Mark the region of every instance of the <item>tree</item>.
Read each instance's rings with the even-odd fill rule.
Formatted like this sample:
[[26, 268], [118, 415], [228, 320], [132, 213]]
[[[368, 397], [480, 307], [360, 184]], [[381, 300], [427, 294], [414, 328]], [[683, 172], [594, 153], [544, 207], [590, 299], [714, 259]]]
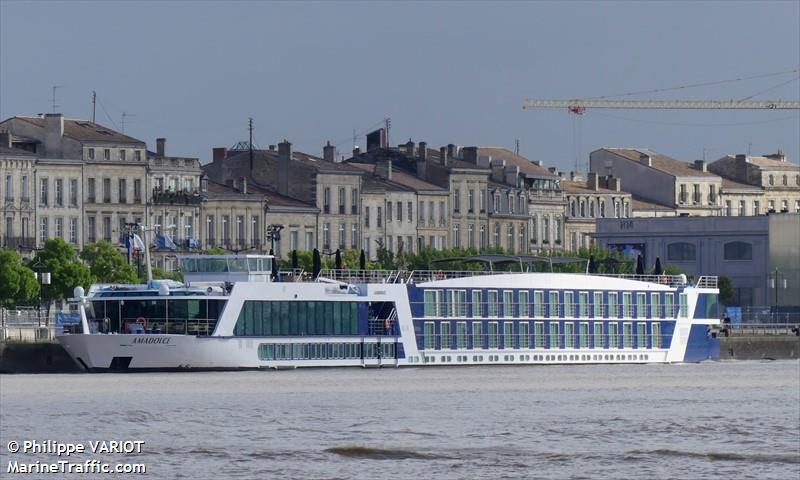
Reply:
[[43, 249], [37, 252], [36, 256], [29, 262], [29, 268], [38, 263], [44, 265], [44, 270], [51, 273], [51, 285], [43, 285], [42, 294], [43, 299], [49, 303], [53, 300], [72, 297], [74, 288], [80, 286], [88, 289], [94, 279], [89, 268], [81, 262], [74, 248], [61, 238], [55, 238], [46, 241]]
[[720, 303], [726, 306], [733, 305], [735, 301], [735, 288], [730, 278], [726, 276], [719, 276], [718, 279], [719, 299]]
[[32, 303], [37, 295], [39, 288], [34, 272], [22, 264], [21, 258], [16, 251], [4, 248], [0, 248], [0, 286], [0, 306], [9, 307]]
[[137, 278], [136, 273], [133, 267], [128, 264], [124, 256], [108, 241], [102, 240], [96, 243], [91, 243], [86, 245], [80, 256], [88, 265], [92, 274], [97, 282], [104, 283], [137, 283]]

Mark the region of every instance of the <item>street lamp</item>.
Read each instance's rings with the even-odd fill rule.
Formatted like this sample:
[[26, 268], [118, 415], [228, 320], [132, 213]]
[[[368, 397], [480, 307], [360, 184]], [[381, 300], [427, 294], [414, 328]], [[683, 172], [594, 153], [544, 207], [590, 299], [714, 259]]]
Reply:
[[275, 242], [280, 241], [281, 237], [280, 236], [280, 232], [285, 226], [277, 224], [272, 224], [267, 226], [267, 238], [270, 242], [272, 252], [275, 253]]
[[[37, 316], [40, 327], [41, 325], [41, 317], [42, 295], [43, 285], [51, 285], [51, 273], [46, 271], [48, 267], [40, 261], [42, 260], [37, 260], [37, 262], [31, 267], [35, 272], [36, 277], [40, 285], [37, 308]], [[45, 326], [49, 326], [49, 319], [46, 320]]]

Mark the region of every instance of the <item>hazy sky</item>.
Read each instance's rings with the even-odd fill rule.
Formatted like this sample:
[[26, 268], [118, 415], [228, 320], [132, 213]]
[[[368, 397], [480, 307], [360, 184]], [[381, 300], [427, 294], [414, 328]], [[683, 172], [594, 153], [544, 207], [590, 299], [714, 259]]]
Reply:
[[[0, 0], [0, 117], [51, 111], [52, 85], [59, 85], [56, 102], [68, 117], [90, 118], [92, 89], [98, 94], [97, 121], [120, 129], [123, 111], [129, 115], [124, 132], [143, 140], [154, 150], [155, 137], [166, 136], [168, 153], [210, 159], [212, 146], [229, 146], [247, 138], [247, 117], [255, 118], [255, 143], [262, 148], [286, 138], [302, 151], [319, 155], [326, 139], [350, 156], [353, 129], [362, 134], [391, 116], [391, 143], [426, 140], [432, 148], [448, 143], [513, 147], [518, 138], [524, 155], [564, 169], [572, 169], [577, 152], [584, 164], [590, 151], [603, 146], [646, 147], [687, 161], [704, 157], [714, 159], [728, 153], [770, 153], [782, 147], [795, 163], [800, 155], [800, 111], [660, 111], [592, 110], [579, 119], [561, 110], [521, 110], [523, 99], [592, 97], [800, 69], [800, 2], [514, 2], [510, 3], [404, 2], [361, 3], [351, 2], [16, 2]], [[799, 76], [794, 74], [629, 98], [741, 99]], [[795, 80], [754, 98], [800, 99], [800, 81]]]

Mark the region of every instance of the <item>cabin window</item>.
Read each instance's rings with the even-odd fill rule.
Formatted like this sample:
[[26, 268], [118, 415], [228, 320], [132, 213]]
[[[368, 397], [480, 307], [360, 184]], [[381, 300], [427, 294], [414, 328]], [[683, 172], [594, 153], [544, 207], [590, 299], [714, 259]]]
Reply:
[[488, 327], [488, 348], [493, 349], [498, 348], [499, 344], [499, 326], [497, 322], [489, 322]]
[[519, 347], [524, 349], [529, 348], [530, 344], [529, 343], [529, 322], [519, 322]]
[[544, 326], [543, 322], [534, 322], [534, 344], [535, 348], [543, 348], [545, 344], [544, 331]]
[[514, 336], [513, 331], [513, 322], [504, 322], [503, 326], [504, 330], [503, 335], [503, 345], [505, 349], [515, 348]]
[[688, 299], [687, 294], [680, 294], [680, 299], [679, 297], [680, 305], [680, 309], [679, 316], [685, 319], [688, 315]]
[[564, 294], [564, 318], [570, 317], [575, 317], [574, 302], [574, 293], [570, 291], [566, 291]]
[[526, 289], [518, 292], [519, 298], [519, 317], [524, 318], [529, 317], [529, 293]]
[[564, 348], [575, 348], [574, 340], [575, 342], [574, 327], [574, 322], [565, 322], [564, 327]]
[[623, 292], [623, 318], [630, 318], [633, 316], [632, 305], [632, 292]]
[[618, 318], [619, 314], [618, 305], [618, 294], [615, 292], [609, 292], [608, 295], [608, 318]]
[[662, 348], [661, 331], [661, 325], [658, 321], [651, 324], [652, 333], [651, 334], [652, 338], [651, 343], [652, 341], [651, 348]]
[[608, 348], [619, 348], [618, 331], [618, 325], [615, 321], [608, 324]]
[[578, 348], [589, 348], [589, 325], [586, 321], [579, 324]]
[[603, 318], [603, 292], [594, 292], [593, 297], [594, 298], [593, 305], [593, 318]]
[[466, 290], [454, 290], [452, 291], [453, 312], [453, 316], [458, 317], [466, 317]]
[[646, 293], [636, 293], [636, 318], [642, 318], [646, 317]]
[[472, 317], [483, 317], [482, 304], [482, 292], [479, 290], [472, 290]]
[[593, 348], [604, 348], [603, 341], [603, 322], [595, 322], [593, 325]]
[[[292, 336], [315, 335], [358, 335], [358, 302], [332, 302], [254, 301], [248, 301], [244, 302], [234, 329], [234, 336]], [[209, 303], [209, 314], [213, 313], [213, 306]]]
[[483, 326], [482, 322], [472, 322], [472, 339], [473, 349], [481, 349], [485, 348], [484, 344], [483, 331], [482, 326]]
[[559, 295], [557, 291], [551, 291], [550, 293], [549, 312], [549, 316], [556, 319], [559, 315]]
[[659, 317], [660, 302], [658, 293], [651, 293], [650, 298], [650, 311], [649, 318], [654, 319]]
[[513, 295], [513, 291], [509, 290], [505, 290], [503, 293], [503, 317], [514, 317], [514, 308]]
[[458, 322], [456, 325], [456, 349], [467, 349], [467, 326], [466, 322]]
[[664, 316], [661, 318], [674, 318], [675, 313], [674, 308], [674, 294], [669, 293], [664, 295]]
[[538, 318], [542, 318], [544, 315], [544, 291], [534, 291], [534, 317]]
[[444, 290], [436, 290], [436, 294], [437, 316], [442, 317], [449, 317], [449, 305], [446, 299], [447, 292]]
[[580, 292], [578, 300], [579, 300], [579, 314], [580, 318], [587, 318], [589, 315], [589, 292]]
[[633, 324], [629, 322], [625, 322], [623, 325], [623, 348], [632, 348], [633, 340]]
[[498, 292], [495, 290], [488, 290], [488, 317], [497, 317], [499, 313], [499, 307]]
[[641, 349], [643, 348], [647, 348], [646, 339], [647, 334], [646, 323], [644, 322], [637, 322], [637, 342], [636, 347]]
[[451, 328], [450, 322], [440, 322], [440, 349], [452, 349], [451, 337], [450, 326]]
[[424, 338], [423, 345], [426, 350], [430, 350], [435, 349], [435, 326], [434, 322], [424, 322]]
[[549, 322], [549, 348], [560, 348], [559, 326], [558, 322]]

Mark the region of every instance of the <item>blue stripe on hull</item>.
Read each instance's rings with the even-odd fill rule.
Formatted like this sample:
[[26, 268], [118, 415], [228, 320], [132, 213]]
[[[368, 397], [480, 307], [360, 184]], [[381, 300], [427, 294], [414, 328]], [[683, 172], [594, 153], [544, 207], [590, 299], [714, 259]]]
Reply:
[[706, 360], [718, 360], [720, 356], [720, 343], [718, 338], [712, 338], [708, 331], [707, 325], [693, 325], [692, 324], [684, 358], [684, 362], [696, 362]]

